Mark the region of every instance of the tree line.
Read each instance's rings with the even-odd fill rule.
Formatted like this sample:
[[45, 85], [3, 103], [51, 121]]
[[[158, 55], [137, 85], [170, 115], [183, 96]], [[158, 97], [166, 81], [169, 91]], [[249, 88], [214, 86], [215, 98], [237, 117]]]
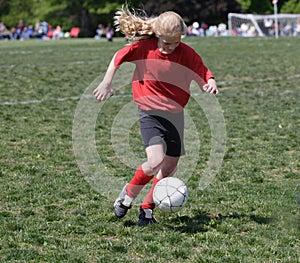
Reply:
[[[96, 28], [99, 23], [108, 24], [112, 22], [115, 11], [121, 7], [125, 2], [124, 0], [22, 0], [0, 0], [0, 22], [4, 22], [9, 27], [14, 27], [21, 20], [27, 25], [36, 23], [36, 21], [46, 21], [54, 26], [58, 25], [62, 25], [65, 31], [73, 27], [81, 27], [81, 36], [94, 36]], [[132, 0], [127, 4], [132, 7], [145, 10], [149, 16], [153, 16], [167, 10], [171, 10], [180, 14], [185, 20], [187, 24], [197, 21], [199, 22], [203, 21], [209, 24], [217, 24], [221, 22], [227, 22], [227, 15], [231, 12], [242, 13], [269, 14], [273, 13], [273, 7], [272, 0], [193, 0], [189, 1], [183, 0], [165, 0], [161, 1], [149, 0]], [[280, 0], [278, 3], [278, 10], [282, 13], [300, 13], [300, 0]]]

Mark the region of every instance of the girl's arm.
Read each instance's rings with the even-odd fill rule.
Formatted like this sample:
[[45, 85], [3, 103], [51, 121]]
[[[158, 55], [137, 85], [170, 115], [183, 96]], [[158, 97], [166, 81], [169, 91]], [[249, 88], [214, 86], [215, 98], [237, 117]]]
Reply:
[[98, 101], [103, 101], [105, 100], [109, 97], [114, 95], [114, 91], [112, 85], [113, 78], [117, 69], [114, 65], [114, 61], [116, 54], [115, 54], [112, 59], [109, 65], [105, 75], [102, 81], [98, 86], [93, 92], [94, 95]]

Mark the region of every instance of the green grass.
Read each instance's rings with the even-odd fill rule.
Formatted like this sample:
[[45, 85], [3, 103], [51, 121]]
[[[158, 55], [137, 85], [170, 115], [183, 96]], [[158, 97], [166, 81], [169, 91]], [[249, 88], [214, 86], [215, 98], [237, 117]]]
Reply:
[[[178, 213], [166, 214], [156, 210], [158, 224], [141, 229], [137, 225], [137, 203], [124, 219], [119, 220], [114, 217], [112, 208], [113, 196], [97, 192], [97, 181], [94, 186], [79, 169], [73, 150], [72, 131], [74, 118], [80, 97], [97, 77], [102, 76], [113, 53], [125, 44], [117, 38], [112, 44], [105, 41], [83, 40], [0, 42], [0, 231], [0, 262], [197, 262], [299, 262], [300, 243], [299, 238], [300, 226], [297, 200], [299, 196], [300, 94], [300, 38], [282, 38], [277, 40], [269, 38], [188, 38], [183, 39], [199, 52], [205, 62], [214, 73], [221, 91], [218, 101], [222, 109], [226, 126], [227, 149], [222, 167], [214, 181], [204, 191], [198, 188], [199, 178], [205, 169], [210, 150], [210, 125], [194, 97], [186, 107], [201, 137], [200, 151], [195, 158], [186, 158], [183, 167], [197, 165], [193, 173], [186, 175], [189, 192], [188, 205]], [[111, 140], [111, 130], [115, 117], [131, 100], [127, 78], [117, 91], [116, 96], [103, 105], [96, 122], [95, 139], [103, 170], [98, 171], [99, 176], [111, 176], [108, 185], [112, 186], [121, 178], [130, 179], [134, 170], [116, 157]], [[137, 123], [131, 127], [129, 139], [130, 148], [141, 160], [144, 156]], [[186, 138], [187, 143], [193, 143], [192, 139]], [[117, 187], [106, 191], [122, 190]], [[91, 105], [98, 105], [90, 98]]]

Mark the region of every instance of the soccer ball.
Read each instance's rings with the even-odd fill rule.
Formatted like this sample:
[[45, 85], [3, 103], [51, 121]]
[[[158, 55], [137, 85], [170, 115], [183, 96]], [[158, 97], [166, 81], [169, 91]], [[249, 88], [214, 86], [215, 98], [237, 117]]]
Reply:
[[165, 212], [176, 212], [180, 210], [186, 205], [188, 197], [188, 190], [186, 184], [181, 180], [177, 178], [173, 177], [168, 177], [161, 179], [156, 185], [153, 192], [153, 198], [154, 202], [156, 205], [156, 207]]

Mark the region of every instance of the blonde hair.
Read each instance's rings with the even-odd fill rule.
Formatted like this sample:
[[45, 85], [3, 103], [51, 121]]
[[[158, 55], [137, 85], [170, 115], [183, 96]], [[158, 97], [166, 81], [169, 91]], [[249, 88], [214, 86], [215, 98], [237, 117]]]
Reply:
[[155, 35], [156, 37], [165, 36], [172, 37], [185, 34], [187, 29], [186, 25], [180, 15], [174, 12], [170, 11], [165, 12], [161, 14], [158, 17], [148, 18], [144, 11], [138, 14], [136, 10], [130, 11], [128, 8], [124, 7], [121, 10], [117, 11], [115, 17], [114, 16], [115, 21], [114, 23], [117, 31], [121, 31], [124, 35], [130, 39], [141, 39], [148, 38]]

